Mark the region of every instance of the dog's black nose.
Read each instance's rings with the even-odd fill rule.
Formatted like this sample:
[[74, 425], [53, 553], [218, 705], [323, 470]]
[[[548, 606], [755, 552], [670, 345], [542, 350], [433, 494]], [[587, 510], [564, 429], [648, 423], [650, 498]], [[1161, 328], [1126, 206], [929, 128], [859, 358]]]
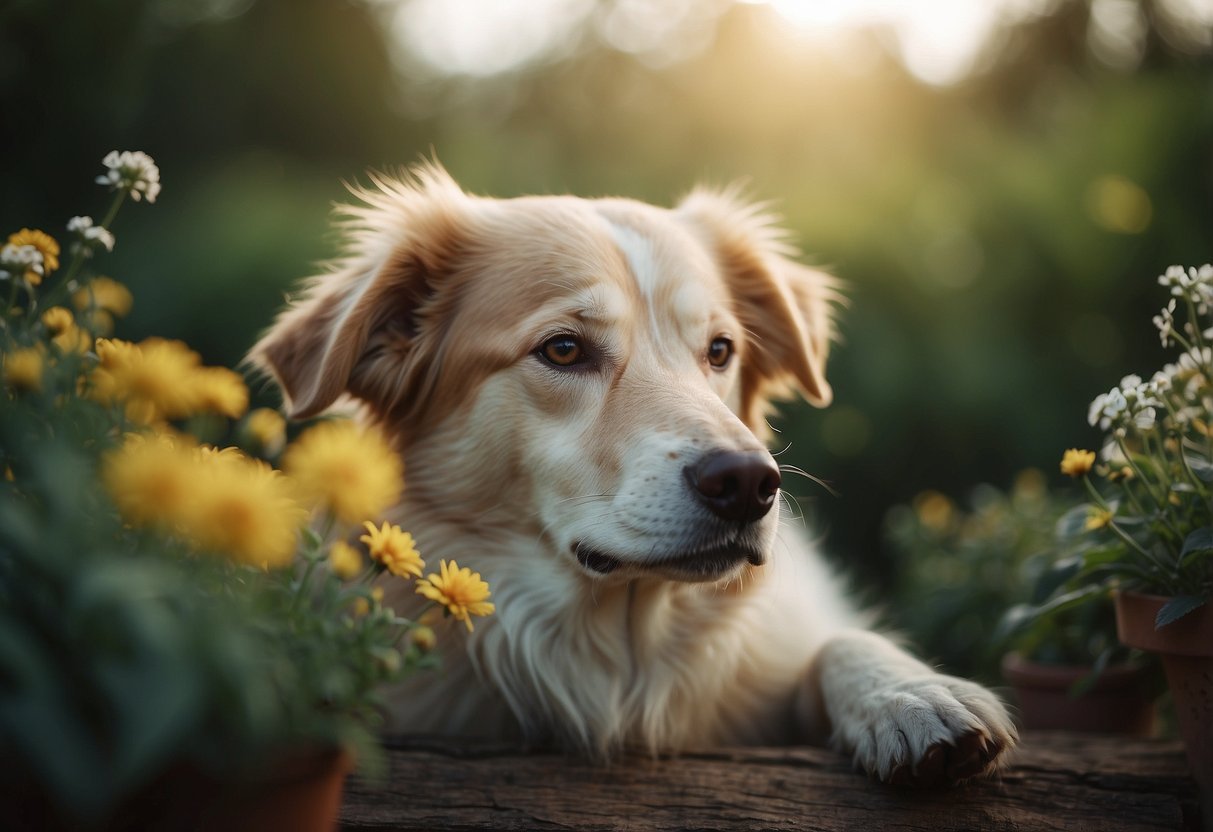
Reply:
[[743, 522], [752, 522], [766, 515], [771, 508], [781, 484], [780, 471], [770, 454], [764, 451], [754, 452], [718, 452], [704, 457], [696, 464], [685, 468], [684, 472], [693, 491], [703, 504], [722, 519]]

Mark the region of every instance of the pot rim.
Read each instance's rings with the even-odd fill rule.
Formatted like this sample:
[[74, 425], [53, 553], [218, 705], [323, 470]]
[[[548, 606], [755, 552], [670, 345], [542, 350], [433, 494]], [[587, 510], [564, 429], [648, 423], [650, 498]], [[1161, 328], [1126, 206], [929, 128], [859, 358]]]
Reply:
[[[1013, 686], [1037, 689], [1067, 689], [1090, 674], [1094, 667], [1090, 665], [1059, 665], [1042, 663], [1027, 659], [1016, 650], [1004, 654], [1001, 663], [1002, 673], [1007, 682]], [[1131, 661], [1110, 664], [1104, 668], [1088, 692], [1101, 692], [1139, 686], [1150, 673], [1149, 666], [1141, 662]]]

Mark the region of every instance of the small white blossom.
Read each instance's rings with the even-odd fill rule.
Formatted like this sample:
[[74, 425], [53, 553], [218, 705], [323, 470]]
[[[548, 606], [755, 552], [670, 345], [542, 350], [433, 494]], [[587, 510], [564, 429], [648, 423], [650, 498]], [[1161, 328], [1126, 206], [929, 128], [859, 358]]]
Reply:
[[1176, 298], [1172, 298], [1167, 305], [1161, 310], [1159, 315], [1153, 317], [1153, 323], [1158, 329], [1161, 343], [1164, 348], [1170, 346], [1171, 341], [1174, 333], [1174, 314], [1177, 304]]
[[1151, 392], [1156, 396], [1161, 396], [1170, 391], [1173, 385], [1173, 376], [1166, 371], [1167, 367], [1171, 367], [1174, 365], [1166, 365], [1163, 370], [1157, 371], [1150, 380], [1149, 385]]
[[133, 199], [138, 201], [144, 198], [150, 203], [154, 202], [161, 189], [159, 170], [152, 158], [142, 151], [111, 151], [102, 161], [108, 170], [96, 179], [97, 183], [106, 185], [112, 190], [126, 190]]
[[1121, 389], [1117, 387], [1105, 394], [1100, 394], [1090, 405], [1088, 416], [1088, 422], [1092, 425], [1098, 423], [1101, 430], [1106, 430], [1115, 422], [1119, 422], [1121, 415], [1127, 410], [1127, 402]]
[[1199, 314], [1203, 315], [1208, 313], [1210, 305], [1213, 301], [1213, 266], [1207, 264], [1198, 268], [1193, 267], [1186, 269], [1177, 265], [1170, 266], [1158, 279], [1159, 284], [1170, 289], [1170, 294], [1176, 298], [1183, 298], [1196, 306]]
[[19, 245], [7, 244], [0, 251], [0, 280], [13, 279], [19, 279], [31, 272], [39, 276], [44, 275], [43, 255], [37, 248], [31, 245]]
[[112, 251], [115, 241], [113, 234], [104, 227], [94, 225], [91, 217], [85, 216], [77, 216], [70, 219], [67, 224], [67, 229], [76, 238], [72, 244], [72, 254], [81, 253], [88, 258], [99, 248], [103, 248], [108, 252]]
[[1157, 396], [1153, 382], [1144, 384], [1139, 375], [1124, 376], [1119, 385], [1105, 394], [1101, 394], [1090, 404], [1087, 421], [1092, 425], [1098, 424], [1101, 430], [1107, 430], [1112, 427], [1123, 428], [1131, 424], [1140, 430], [1151, 430], [1157, 422], [1157, 409], [1164, 405]]

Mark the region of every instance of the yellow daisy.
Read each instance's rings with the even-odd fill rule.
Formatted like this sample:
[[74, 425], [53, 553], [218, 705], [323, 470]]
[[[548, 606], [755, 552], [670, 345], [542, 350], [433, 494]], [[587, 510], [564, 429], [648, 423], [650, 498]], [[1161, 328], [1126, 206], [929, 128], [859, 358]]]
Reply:
[[379, 530], [369, 521], [365, 521], [364, 526], [369, 532], [358, 539], [367, 544], [371, 557], [394, 575], [406, 578], [410, 575], [419, 578], [425, 565], [416, 548], [412, 535], [385, 521]]
[[232, 419], [239, 419], [247, 409], [249, 396], [248, 391], [240, 374], [223, 367], [200, 367], [189, 376], [188, 383], [191, 394], [191, 410], [217, 413]]
[[42, 387], [44, 361], [41, 351], [35, 348], [21, 348], [3, 355], [3, 373], [5, 382], [14, 390], [40, 391]]
[[132, 295], [126, 286], [108, 277], [100, 276], [75, 291], [72, 297], [73, 303], [78, 310], [92, 309], [103, 310], [117, 317], [123, 317], [130, 312], [133, 302]]
[[262, 453], [271, 457], [280, 451], [285, 441], [285, 433], [286, 423], [282, 415], [276, 411], [268, 408], [258, 408], [249, 414], [246, 424], [247, 431]]
[[1091, 507], [1088, 512], [1084, 525], [1085, 530], [1092, 531], [1107, 527], [1111, 522], [1113, 518], [1113, 514], [1111, 511], [1097, 507]]
[[1076, 478], [1082, 477], [1089, 473], [1094, 465], [1096, 457], [1096, 452], [1076, 449], [1067, 449], [1064, 454], [1060, 464], [1060, 469], [1063, 474]]
[[199, 548], [226, 554], [240, 562], [263, 567], [279, 567], [292, 563], [297, 545], [297, 535], [306, 518], [306, 512], [294, 499], [291, 487], [281, 474], [262, 461], [249, 459], [238, 453], [200, 453], [197, 457], [200, 464], [190, 500], [182, 516], [181, 532]]
[[283, 469], [298, 485], [305, 500], [331, 509], [341, 522], [353, 525], [366, 517], [379, 515], [397, 500], [403, 487], [403, 466], [398, 455], [377, 429], [361, 427], [345, 419], [320, 423], [306, 431], [288, 447], [282, 461]]
[[184, 439], [161, 433], [153, 434], [131, 434], [120, 448], [106, 453], [102, 458], [101, 479], [125, 522], [134, 526], [152, 526], [168, 531], [176, 527], [192, 494], [197, 468], [192, 448]]
[[328, 562], [332, 572], [343, 580], [350, 580], [358, 576], [363, 568], [362, 556], [355, 547], [344, 541], [337, 541], [329, 548]]
[[495, 605], [487, 600], [491, 594], [489, 586], [478, 573], [472, 573], [468, 567], [460, 568], [454, 560], [448, 562], [444, 560], [440, 562], [440, 574], [430, 574], [417, 582], [417, 593], [444, 606], [452, 617], [465, 623], [470, 633], [474, 628], [469, 616], [486, 616], [494, 612]]
[[194, 393], [189, 381], [200, 364], [200, 357], [183, 343], [156, 338], [149, 338], [137, 345], [116, 339], [97, 339], [96, 350], [101, 363], [92, 374], [93, 397], [104, 404], [124, 403], [128, 418], [147, 425], [163, 419], [183, 418], [191, 413]]

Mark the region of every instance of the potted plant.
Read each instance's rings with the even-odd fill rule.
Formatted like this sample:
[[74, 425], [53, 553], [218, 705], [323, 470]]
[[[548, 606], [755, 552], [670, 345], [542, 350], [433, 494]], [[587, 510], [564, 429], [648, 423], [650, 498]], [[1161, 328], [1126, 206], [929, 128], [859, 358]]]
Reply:
[[1117, 641], [1116, 621], [1112, 601], [1105, 595], [1053, 595], [1057, 584], [1065, 579], [1065, 569], [1041, 568], [1029, 599], [1006, 610], [993, 641], [1005, 647], [1001, 663], [1003, 676], [1013, 689], [1023, 725], [1028, 728], [1151, 736], [1156, 729], [1154, 669], [1138, 652]]
[[[432, 664], [433, 628], [399, 616], [382, 603], [382, 583], [416, 579], [416, 590], [458, 616], [491, 613], [487, 584], [452, 562], [428, 578], [411, 536], [380, 517], [402, 488], [400, 464], [383, 438], [346, 421], [314, 425], [287, 447], [282, 417], [264, 410], [246, 414], [249, 394], [238, 373], [204, 365], [182, 343], [152, 338], [136, 344], [104, 337], [132, 302], [124, 286], [89, 273], [92, 258], [113, 247], [112, 221], [124, 200], [156, 200], [159, 172], [146, 154], [113, 153], [100, 180], [114, 191], [114, 201], [101, 224], [80, 216], [69, 222], [67, 251], [49, 234], [24, 228], [0, 247], [0, 743], [0, 788], [9, 829], [275, 828], [298, 830], [333, 828], [343, 779], [352, 766], [376, 773], [379, 687]], [[186, 428], [206, 432], [212, 444], [201, 444]]]
[[1075, 607], [1052, 601], [1053, 590], [1066, 575], [1054, 565], [1055, 529], [1067, 503], [1048, 489], [1043, 473], [1032, 469], [1020, 473], [1008, 491], [986, 484], [974, 488], [965, 507], [934, 491], [923, 492], [910, 505], [894, 508], [887, 520], [888, 538], [901, 556], [896, 609], [902, 616], [894, 623], [951, 671], [1010, 685], [1023, 727], [1149, 734], [1155, 721], [1147, 668], [1118, 643], [1110, 600]]
[[[1062, 472], [1083, 481], [1091, 501], [1072, 510], [1061, 523], [1075, 547], [1068, 578], [1059, 585], [1057, 596], [1075, 599], [1114, 590], [1119, 637], [1125, 644], [1157, 653], [1161, 657], [1194, 776], [1201, 788], [1207, 817], [1213, 817], [1213, 607], [1208, 603], [1213, 589], [1213, 354], [1213, 266], [1195, 268], [1172, 267], [1158, 279], [1172, 297], [1154, 320], [1164, 347], [1176, 347], [1178, 356], [1146, 381], [1133, 374], [1092, 402], [1087, 419], [1104, 433], [1102, 451], [1066, 450], [1061, 463]], [[1102, 478], [1099, 486], [1092, 479], [1093, 472]]]

